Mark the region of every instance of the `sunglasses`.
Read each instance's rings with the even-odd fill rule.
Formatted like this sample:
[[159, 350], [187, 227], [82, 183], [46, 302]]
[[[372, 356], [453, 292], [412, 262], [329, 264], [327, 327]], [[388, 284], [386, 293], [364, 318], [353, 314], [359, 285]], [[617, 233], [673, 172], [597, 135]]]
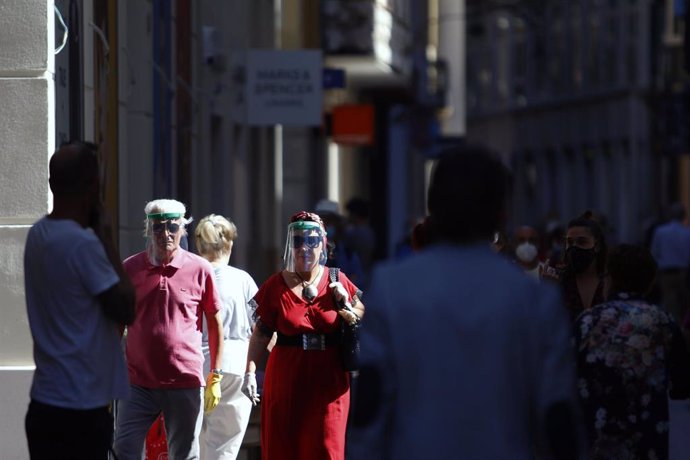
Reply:
[[322, 237], [317, 235], [307, 236], [306, 237], [298, 235], [294, 235], [292, 238], [292, 244], [294, 248], [300, 248], [304, 245], [311, 249], [315, 249], [319, 246], [322, 241]]
[[158, 234], [163, 233], [166, 229], [171, 234], [176, 234], [180, 228], [180, 224], [168, 221], [164, 222], [158, 222], [152, 224], [152, 231]]

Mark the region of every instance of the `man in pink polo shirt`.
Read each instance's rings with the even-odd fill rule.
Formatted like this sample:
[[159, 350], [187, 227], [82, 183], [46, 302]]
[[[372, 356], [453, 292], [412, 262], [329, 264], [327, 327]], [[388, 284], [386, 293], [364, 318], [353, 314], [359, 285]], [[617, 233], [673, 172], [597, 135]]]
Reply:
[[[185, 219], [186, 207], [177, 200], [162, 199], [149, 202], [145, 208], [147, 249], [126, 259], [123, 265], [136, 289], [137, 302], [135, 323], [127, 329], [126, 353], [131, 389], [131, 399], [119, 402], [114, 447], [119, 460], [140, 460], [145, 438], [150, 426], [162, 411], [164, 417], [170, 459], [199, 459], [199, 437], [204, 411], [211, 411], [219, 402], [222, 359], [222, 322], [219, 314], [220, 300], [215, 287], [213, 269], [208, 261], [181, 248], [180, 241], [191, 219]], [[210, 356], [213, 367], [205, 382], [203, 375], [202, 331], [202, 313], [208, 323]]]

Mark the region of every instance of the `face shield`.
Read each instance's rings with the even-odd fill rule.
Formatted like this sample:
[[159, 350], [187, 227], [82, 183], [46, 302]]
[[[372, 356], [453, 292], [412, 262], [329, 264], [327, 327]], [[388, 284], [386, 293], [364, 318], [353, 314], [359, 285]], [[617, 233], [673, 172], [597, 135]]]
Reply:
[[181, 213], [151, 213], [147, 214], [145, 234], [147, 238], [147, 251], [151, 260], [156, 260], [160, 258], [163, 253], [176, 250], [179, 246], [181, 238], [186, 232], [185, 228], [187, 221]]
[[310, 271], [318, 264], [325, 265], [326, 259], [325, 247], [326, 245], [326, 235], [319, 223], [310, 221], [297, 221], [288, 225], [287, 235], [283, 260], [285, 269], [291, 272], [306, 272]]

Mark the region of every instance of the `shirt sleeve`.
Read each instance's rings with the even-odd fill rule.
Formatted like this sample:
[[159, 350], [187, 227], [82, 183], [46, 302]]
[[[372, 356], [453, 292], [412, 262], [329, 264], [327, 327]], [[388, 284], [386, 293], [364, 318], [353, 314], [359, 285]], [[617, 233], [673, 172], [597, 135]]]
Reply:
[[532, 399], [534, 404], [536, 431], [541, 443], [555, 442], [548, 433], [556, 411], [563, 416], [572, 417], [573, 431], [567, 435], [579, 448], [580, 453], [585, 452], [586, 437], [576, 387], [576, 353], [574, 348], [573, 327], [556, 286], [542, 284], [536, 293], [535, 304], [527, 308], [531, 312], [525, 332], [531, 335], [532, 376], [533, 386]]
[[245, 294], [245, 298], [248, 299], [252, 299], [256, 294], [258, 290], [258, 288], [253, 278], [247, 273], [246, 272]]
[[344, 272], [340, 271], [339, 274], [339, 280], [343, 286], [347, 291], [351, 299], [354, 294], [361, 298], [363, 292], [356, 287]]
[[558, 291], [550, 286], [541, 286], [545, 289], [540, 290], [535, 318], [542, 319], [533, 323], [539, 329], [531, 331], [538, 338], [536, 345], [538, 349], [534, 351], [539, 358], [536, 371], [537, 385], [537, 397], [541, 414], [554, 403], [566, 401], [575, 402], [575, 387], [576, 377], [575, 354], [572, 336], [572, 327]]
[[80, 244], [76, 245], [71, 255], [69, 262], [80, 278], [87, 292], [92, 296], [96, 296], [104, 292], [119, 282], [119, 277], [107, 257], [101, 242], [95, 237], [83, 240]]
[[261, 285], [253, 299], [256, 306], [254, 317], [255, 321], [260, 320], [262, 324], [275, 331], [276, 325], [276, 309], [271, 303], [271, 299], [269, 286], [272, 284], [273, 277], [272, 277]]
[[202, 298], [202, 307], [204, 312], [214, 315], [222, 309], [222, 305], [220, 295], [219, 295], [215, 281], [215, 277], [212, 271], [206, 270], [204, 281], [204, 290]]

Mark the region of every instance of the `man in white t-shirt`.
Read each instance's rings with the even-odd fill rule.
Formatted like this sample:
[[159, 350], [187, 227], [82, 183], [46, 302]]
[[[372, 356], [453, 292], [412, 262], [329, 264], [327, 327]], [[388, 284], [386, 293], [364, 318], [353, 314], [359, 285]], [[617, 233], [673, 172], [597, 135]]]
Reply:
[[114, 247], [110, 226], [104, 220], [100, 204], [96, 145], [74, 142], [61, 147], [50, 159], [50, 187], [54, 196], [54, 206], [52, 212], [35, 223], [28, 234], [24, 256], [25, 291], [28, 318], [34, 345], [35, 371], [30, 392], [31, 399], [25, 422], [28, 445], [32, 460], [66, 458], [80, 460], [106, 459], [112, 443], [113, 421], [109, 408], [110, 401], [128, 396], [127, 374], [120, 342], [120, 328], [132, 322], [134, 317], [135, 294]]

